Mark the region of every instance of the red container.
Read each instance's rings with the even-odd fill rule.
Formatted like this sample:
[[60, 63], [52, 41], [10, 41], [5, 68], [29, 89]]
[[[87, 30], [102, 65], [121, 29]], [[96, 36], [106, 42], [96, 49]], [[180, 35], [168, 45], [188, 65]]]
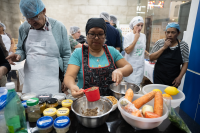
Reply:
[[84, 92], [86, 96], [88, 101], [91, 102], [97, 101], [101, 98], [100, 97], [99, 87], [96, 87], [98, 88], [92, 91], [87, 91], [92, 88], [85, 89]]

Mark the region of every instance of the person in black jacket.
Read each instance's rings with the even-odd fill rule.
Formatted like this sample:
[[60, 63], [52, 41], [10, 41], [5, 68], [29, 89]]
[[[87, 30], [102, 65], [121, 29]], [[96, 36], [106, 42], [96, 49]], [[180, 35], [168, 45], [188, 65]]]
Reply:
[[11, 69], [11, 67], [8, 61], [5, 59], [8, 54], [6, 50], [5, 46], [2, 41], [2, 37], [0, 35], [0, 87], [6, 86], [5, 85], [7, 81], [6, 75]]

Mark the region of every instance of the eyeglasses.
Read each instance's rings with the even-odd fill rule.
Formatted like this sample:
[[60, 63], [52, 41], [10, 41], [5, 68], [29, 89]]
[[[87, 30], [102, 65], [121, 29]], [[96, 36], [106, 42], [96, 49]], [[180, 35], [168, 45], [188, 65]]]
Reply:
[[26, 18], [27, 21], [34, 21], [32, 20], [37, 21], [38, 21], [40, 17], [39, 18], [40, 14], [40, 12], [38, 15], [32, 18]]
[[96, 36], [100, 39], [105, 39], [105, 34], [98, 34], [88, 33], [89, 40], [90, 39], [95, 39], [96, 37]]

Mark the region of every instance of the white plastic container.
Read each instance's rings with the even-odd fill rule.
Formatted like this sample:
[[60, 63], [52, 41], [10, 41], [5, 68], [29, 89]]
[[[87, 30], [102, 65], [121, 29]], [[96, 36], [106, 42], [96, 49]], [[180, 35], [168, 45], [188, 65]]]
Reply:
[[39, 132], [42, 133], [50, 133], [52, 131], [53, 127], [53, 118], [49, 116], [43, 116], [45, 117], [41, 117], [41, 118], [37, 120], [37, 127]]
[[22, 101], [23, 101], [27, 100], [31, 98], [35, 98], [37, 94], [32, 92], [30, 93], [26, 93], [21, 96]]
[[68, 132], [70, 125], [71, 124], [70, 121], [69, 117], [65, 116], [61, 116], [57, 118], [56, 118], [54, 122], [54, 127], [57, 133], [64, 133]]
[[[163, 116], [162, 116], [158, 118], [143, 118], [134, 116], [130, 114], [122, 109], [120, 104], [121, 100], [125, 97], [121, 97], [123, 98], [120, 98], [118, 104], [118, 108], [122, 116], [126, 122], [130, 124], [133, 128], [140, 129], [152, 129], [159, 126], [168, 116], [168, 109], [166, 105], [164, 103], [163, 106]], [[138, 94], [134, 94], [133, 101], [143, 96], [144, 95]], [[151, 101], [145, 104], [145, 105], [149, 105], [154, 106], [154, 99], [151, 100]], [[140, 110], [142, 108], [141, 106]]]
[[[155, 84], [149, 84], [151, 85], [147, 85], [142, 88], [143, 95], [144, 94], [146, 94], [150, 92], [154, 89], [160, 89], [162, 92], [162, 94], [166, 93], [164, 91], [166, 87], [169, 87], [167, 85]], [[171, 107], [174, 108], [178, 107], [181, 103], [184, 99], [185, 101], [185, 96], [183, 92], [180, 90], [179, 89], [179, 93], [176, 95], [172, 96], [173, 99], [171, 101]]]
[[6, 128], [7, 129], [5, 118], [4, 113], [4, 109], [6, 104], [6, 100], [7, 94], [6, 96], [7, 92], [7, 89], [3, 88], [0, 87], [0, 132], [3, 133], [7, 133], [6, 130], [7, 132]]
[[65, 100], [66, 96], [66, 94], [64, 93], [59, 93], [55, 94], [51, 97], [54, 98], [58, 99], [58, 104], [61, 105], [63, 100]]

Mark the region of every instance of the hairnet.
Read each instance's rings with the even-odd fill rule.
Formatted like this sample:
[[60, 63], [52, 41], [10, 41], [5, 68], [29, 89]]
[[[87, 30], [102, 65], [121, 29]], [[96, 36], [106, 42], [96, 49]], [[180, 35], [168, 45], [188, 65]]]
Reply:
[[78, 32], [80, 28], [76, 26], [72, 26], [71, 28], [70, 26], [70, 33], [71, 35], [77, 33]]
[[134, 26], [138, 24], [139, 23], [144, 23], [144, 21], [142, 17], [141, 16], [137, 16], [133, 18], [129, 24], [129, 26], [133, 31]]
[[173, 23], [168, 23], [167, 27], [166, 25], [166, 30], [169, 28], [175, 28], [179, 30], [180, 32], [180, 27], [178, 23], [172, 22]]
[[103, 12], [100, 14], [100, 18], [104, 18], [102, 19], [106, 20], [110, 22], [110, 16], [107, 12]]
[[44, 10], [45, 6], [41, 0], [21, 0], [19, 6], [20, 6], [20, 10], [24, 17], [25, 16], [27, 18], [32, 18], [36, 16], [41, 12]]
[[6, 30], [6, 26], [2, 23], [0, 21], [0, 26], [2, 26], [4, 30]]
[[112, 15], [110, 15], [110, 22], [112, 20], [114, 24], [117, 24], [117, 20], [116, 16]]
[[86, 36], [88, 32], [91, 28], [98, 27], [103, 29], [105, 34], [106, 34], [106, 24], [103, 18], [91, 18], [87, 21], [86, 28]]

